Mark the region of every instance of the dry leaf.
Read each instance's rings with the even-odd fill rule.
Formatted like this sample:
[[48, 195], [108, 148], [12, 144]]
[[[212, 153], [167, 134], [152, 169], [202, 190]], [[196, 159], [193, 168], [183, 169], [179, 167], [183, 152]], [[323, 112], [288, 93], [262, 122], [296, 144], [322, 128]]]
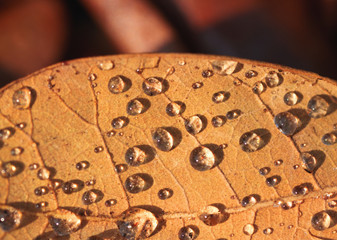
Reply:
[[167, 54], [125, 55], [82, 59], [51, 66], [7, 86], [1, 90], [0, 139], [1, 143], [0, 239], [47, 239], [51, 238], [70, 239], [220, 239], [337, 239], [337, 190], [337, 139], [337, 87], [335, 82], [317, 75], [268, 64], [214, 56]]

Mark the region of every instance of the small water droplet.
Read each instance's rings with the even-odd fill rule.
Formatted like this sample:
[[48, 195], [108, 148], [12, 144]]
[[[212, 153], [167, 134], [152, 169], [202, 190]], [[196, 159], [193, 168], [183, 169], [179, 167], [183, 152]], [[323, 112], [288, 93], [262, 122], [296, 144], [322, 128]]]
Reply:
[[73, 212], [63, 209], [59, 209], [57, 210], [51, 213], [51, 214], [48, 218], [49, 223], [53, 229], [55, 233], [59, 236], [65, 236], [70, 234], [73, 232], [77, 231], [80, 227], [81, 223], [81, 219], [74, 214]]
[[296, 164], [293, 166], [293, 170], [294, 168], [295, 170], [299, 168], [299, 166], [300, 165]]
[[0, 167], [1, 165], [0, 172], [0, 173], [3, 178], [7, 178], [12, 177], [18, 174], [19, 170], [20, 170], [18, 165], [13, 162], [7, 162], [1, 163], [0, 161]]
[[263, 230], [263, 232], [265, 235], [269, 235], [273, 233], [273, 228], [267, 228]]
[[301, 185], [297, 185], [299, 186], [295, 186], [292, 191], [293, 195], [297, 196], [301, 196], [305, 195], [309, 192], [309, 188], [307, 186]]
[[259, 169], [259, 173], [263, 176], [267, 175], [270, 171], [271, 169], [268, 167], [264, 167]]
[[129, 167], [125, 164], [117, 164], [115, 167], [115, 171], [119, 174], [125, 172], [128, 168]]
[[274, 176], [266, 178], [266, 184], [271, 187], [273, 187], [280, 183], [281, 179], [281, 177], [276, 175], [277, 176]]
[[87, 161], [81, 161], [77, 163], [75, 167], [76, 167], [77, 170], [81, 170], [86, 169], [90, 166], [90, 163]]
[[158, 195], [159, 199], [164, 200], [168, 199], [168, 198], [172, 197], [173, 193], [173, 190], [169, 188], [163, 188], [165, 189], [161, 189], [158, 191]]
[[183, 60], [179, 60], [178, 63], [181, 67], [182, 66], [186, 65], [186, 61]]
[[333, 126], [333, 129], [336, 130], [337, 130], [337, 124], [336, 122]]
[[220, 103], [225, 101], [228, 100], [229, 96], [229, 93], [227, 92], [222, 91], [214, 93], [212, 97], [212, 101], [215, 103]]
[[104, 62], [100, 62], [98, 65], [98, 68], [102, 70], [110, 70], [114, 68], [114, 63], [111, 61], [102, 61]]
[[233, 80], [233, 84], [236, 86], [241, 86], [242, 85], [242, 81], [241, 80], [236, 78], [236, 79]]
[[201, 146], [196, 148], [191, 152], [190, 161], [190, 162], [193, 168], [199, 171], [205, 171], [210, 169], [214, 166], [215, 162], [215, 157], [212, 151], [208, 148], [204, 146]]
[[116, 131], [112, 130], [111, 130], [106, 133], [107, 137], [111, 137], [116, 135]]
[[98, 146], [94, 148], [94, 152], [97, 153], [99, 153], [103, 151], [105, 149], [101, 146]]
[[260, 81], [259, 81], [255, 83], [252, 88], [253, 93], [258, 94], [259, 94], [263, 93], [266, 89], [266, 87], [264, 83]]
[[198, 236], [199, 229], [195, 226], [185, 226], [187, 227], [182, 227], [179, 231], [178, 236], [180, 240], [193, 240], [197, 238]]
[[168, 77], [170, 75], [171, 75], [175, 72], [175, 68], [173, 66], [169, 68], [168, 68], [166, 72]]
[[246, 224], [243, 228], [243, 232], [245, 235], [249, 235], [250, 236], [254, 234], [256, 230], [255, 226], [252, 224]]
[[193, 135], [195, 135], [199, 133], [203, 128], [203, 123], [201, 119], [198, 115], [196, 115], [188, 118], [185, 122], [185, 127], [187, 131], [188, 132]]
[[40, 186], [40, 187], [35, 188], [34, 193], [36, 196], [41, 196], [46, 194], [50, 191], [49, 190], [48, 188], [44, 186]]
[[218, 207], [212, 205], [208, 205], [210, 206], [205, 207], [199, 217], [199, 219], [209, 226], [214, 226], [218, 224], [223, 221], [225, 217]]
[[117, 204], [117, 200], [115, 199], [110, 199], [105, 201], [105, 205], [106, 207], [110, 207], [116, 204]]
[[98, 199], [98, 194], [93, 190], [89, 190], [85, 192], [84, 192], [82, 196], [82, 203], [85, 205], [89, 205], [95, 203]]
[[214, 60], [216, 61], [212, 61], [211, 64], [213, 68], [214, 72], [220, 75], [229, 75], [233, 73], [236, 69], [238, 65], [238, 62], [234, 61], [226, 60]]
[[11, 149], [11, 154], [12, 156], [16, 156], [22, 154], [24, 150], [22, 147], [15, 147]]
[[256, 71], [252, 70], [248, 70], [245, 74], [245, 77], [248, 78], [256, 77], [258, 74]]
[[137, 174], [135, 174], [130, 176], [126, 179], [126, 180], [124, 185], [127, 191], [131, 193], [138, 193], [144, 190], [146, 183], [145, 179], [143, 179], [141, 175]]
[[92, 186], [96, 184], [96, 180], [94, 179], [92, 179], [85, 182], [86, 187], [87, 186]]
[[317, 166], [317, 162], [316, 158], [310, 153], [308, 152], [304, 152], [300, 154], [302, 161], [301, 166], [302, 164], [303, 169], [310, 173], [314, 172]]
[[329, 107], [329, 103], [322, 97], [318, 95], [316, 95], [310, 99], [307, 106], [310, 118], [320, 118], [326, 116], [326, 115], [328, 112]]
[[227, 119], [231, 120], [236, 119], [241, 115], [241, 111], [236, 109], [237, 110], [234, 110], [228, 111], [226, 115]]
[[29, 165], [29, 169], [31, 170], [35, 170], [39, 168], [39, 164], [35, 163], [33, 163]]
[[284, 96], [284, 103], [289, 106], [291, 106], [296, 105], [299, 101], [300, 99], [298, 95], [295, 91], [290, 91], [292, 92], [287, 92]]
[[336, 143], [337, 143], [337, 133], [333, 132], [325, 134], [324, 134], [321, 140], [323, 144], [328, 145], [332, 145]]
[[207, 70], [202, 71], [202, 77], [204, 78], [208, 78], [212, 76], [214, 75], [212, 74], [214, 74], [212, 70], [207, 69]]
[[155, 145], [159, 150], [164, 151], [169, 151], [173, 148], [173, 144], [174, 142], [173, 137], [170, 132], [163, 128], [157, 128], [152, 134], [152, 138]]
[[127, 112], [129, 115], [133, 115], [133, 116], [143, 113], [144, 107], [144, 106], [141, 101], [137, 99], [134, 99], [129, 102], [128, 101], [127, 108]]
[[324, 193], [322, 198], [325, 200], [327, 200], [336, 196], [337, 194], [336, 192], [326, 192], [328, 193]]
[[219, 116], [221, 115], [213, 117], [211, 121], [213, 126], [216, 127], [220, 127], [224, 125], [226, 121], [226, 118], [223, 116]]
[[222, 144], [220, 144], [219, 147], [220, 149], [224, 149], [228, 147], [228, 144], [224, 143]]
[[270, 71], [265, 78], [266, 83], [268, 87], [272, 88], [277, 86], [281, 84], [282, 80], [282, 76], [278, 73], [274, 71]]
[[30, 107], [31, 107], [32, 101], [32, 90], [28, 87], [23, 87], [15, 91], [12, 97], [13, 106], [18, 109], [26, 109]]
[[337, 207], [337, 200], [333, 200], [329, 202], [328, 205], [330, 208], [333, 208]]
[[50, 169], [49, 171], [46, 167], [42, 167], [42, 168], [38, 170], [37, 175], [39, 179], [44, 180], [48, 180], [50, 177]]
[[78, 191], [79, 187], [80, 187], [79, 184], [73, 181], [66, 181], [68, 182], [64, 182], [62, 185], [62, 189], [64, 193], [69, 194], [73, 193], [74, 192]]
[[13, 135], [14, 133], [14, 129], [10, 128], [2, 128], [4, 129], [0, 129], [0, 140], [2, 140], [2, 141], [7, 139]]
[[163, 92], [163, 85], [162, 80], [156, 77], [152, 77], [145, 79], [142, 85], [142, 86], [144, 93], [150, 96], [154, 96], [159, 94]]
[[311, 220], [311, 224], [313, 228], [319, 231], [322, 231], [326, 229], [331, 227], [333, 225], [333, 221], [331, 217], [327, 211], [322, 211], [313, 215], [312, 219]]
[[260, 136], [253, 132], [247, 132], [243, 134], [240, 139], [239, 142], [240, 145], [242, 150], [246, 152], [252, 152], [256, 151], [263, 145], [263, 141]]
[[244, 207], [249, 207], [255, 205], [258, 201], [257, 197], [253, 196], [255, 195], [250, 195], [245, 197], [244, 197], [241, 202], [241, 205]]
[[299, 146], [302, 148], [306, 147], [308, 145], [305, 143], [303, 143]]
[[144, 70], [145, 69], [139, 68], [138, 68], [134, 71], [138, 74], [142, 74]]
[[277, 166], [279, 166], [283, 164], [283, 160], [281, 159], [274, 161], [274, 165]]
[[119, 75], [113, 77], [109, 80], [108, 87], [109, 91], [114, 94], [118, 94], [124, 92], [126, 88], [126, 84], [123, 76]]
[[286, 228], [291, 229], [293, 228], [293, 225], [290, 225]]
[[170, 116], [175, 116], [181, 114], [183, 109], [183, 104], [179, 102], [173, 102], [169, 103], [166, 107], [166, 113]]
[[287, 136], [289, 136], [293, 135], [300, 126], [301, 124], [300, 120], [290, 112], [281, 112], [274, 117], [274, 122], [276, 126], [281, 132]]
[[[18, 127], [20, 129], [21, 129], [25, 128], [27, 124], [23, 122], [21, 123], [19, 123], [15, 126]], [[1, 136], [0, 138], [1, 140]], [[1, 131], [1, 130], [0, 129], [0, 131]]]
[[294, 207], [295, 205], [296, 204], [292, 201], [288, 201], [286, 202], [282, 202], [282, 204], [280, 205], [283, 210], [288, 210]]
[[22, 217], [22, 213], [18, 210], [10, 206], [9, 206], [4, 205], [0, 206], [0, 226], [3, 231], [7, 232], [12, 230], [16, 228], [20, 225]]
[[36, 209], [42, 209], [47, 207], [48, 206], [48, 202], [38, 202], [40, 203], [36, 203], [35, 206]]
[[123, 117], [116, 117], [118, 118], [114, 118], [111, 123], [111, 124], [114, 129], [120, 129], [126, 126], [127, 125], [129, 120], [127, 119], [129, 118]]
[[202, 87], [203, 87], [204, 83], [203, 85], [203, 82], [196, 82], [192, 84], [192, 88], [194, 89], [198, 89]]
[[146, 154], [144, 151], [137, 147], [132, 147], [127, 150], [125, 155], [125, 159], [128, 164], [132, 166], [138, 166], [145, 163], [146, 158]]
[[88, 80], [91, 81], [92, 81], [96, 80], [97, 76], [95, 73], [90, 73], [88, 76]]
[[156, 229], [158, 225], [158, 220], [152, 212], [139, 208], [130, 208], [121, 214], [120, 219], [117, 223], [118, 228], [120, 233], [125, 239], [130, 240], [148, 238]]

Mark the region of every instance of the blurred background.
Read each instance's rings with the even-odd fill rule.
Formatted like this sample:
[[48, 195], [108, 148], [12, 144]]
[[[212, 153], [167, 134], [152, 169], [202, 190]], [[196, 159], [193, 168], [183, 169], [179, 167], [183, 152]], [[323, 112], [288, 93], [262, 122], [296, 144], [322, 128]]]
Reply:
[[84, 57], [113, 54], [143, 52], [181, 52], [225, 55], [275, 63], [318, 73], [323, 76], [337, 79], [337, 0], [331, 0], [9, 0], [0, 0], [0, 86], [54, 63]]

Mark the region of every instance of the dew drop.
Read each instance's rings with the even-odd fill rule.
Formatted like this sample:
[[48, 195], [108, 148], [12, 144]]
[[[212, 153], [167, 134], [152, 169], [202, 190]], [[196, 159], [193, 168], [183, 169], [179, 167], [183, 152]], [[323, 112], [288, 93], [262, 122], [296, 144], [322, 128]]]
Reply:
[[274, 161], [274, 165], [277, 166], [279, 166], [283, 164], [283, 160], [281, 159]]
[[268, 167], [262, 167], [264, 168], [260, 168], [259, 171], [260, 175], [264, 176], [268, 174], [269, 173], [271, 169]]
[[16, 228], [20, 225], [22, 217], [22, 213], [18, 210], [10, 206], [9, 206], [4, 205], [0, 206], [0, 226], [3, 231], [7, 232], [12, 230]]
[[229, 96], [229, 93], [227, 92], [219, 91], [221, 92], [217, 92], [213, 94], [212, 99], [213, 102], [219, 104], [217, 103], [226, 102], [224, 101], [228, 100]]
[[266, 184], [271, 187], [273, 187], [279, 184], [281, 180], [281, 177], [279, 176], [274, 176], [266, 178]]
[[81, 219], [74, 214], [73, 212], [63, 209], [59, 209], [54, 212], [52, 212], [50, 216], [48, 218], [49, 223], [53, 229], [55, 233], [59, 236], [65, 236], [70, 234], [73, 232], [77, 231], [80, 227], [81, 223]]
[[11, 149], [11, 154], [12, 156], [16, 156], [22, 154], [24, 150], [22, 147], [15, 147]]
[[211, 64], [213, 68], [214, 72], [220, 75], [229, 75], [233, 73], [236, 69], [238, 65], [238, 62], [234, 61], [226, 60], [214, 60], [216, 61], [212, 61]]
[[241, 205], [244, 207], [249, 207], [255, 205], [258, 201], [258, 200], [254, 195], [251, 195], [244, 197], [241, 202]]
[[203, 85], [203, 82], [196, 82], [192, 84], [192, 88], [194, 89], [198, 89], [202, 87], [203, 87], [204, 83]]
[[246, 72], [245, 75], [246, 78], [252, 78], [257, 76], [259, 74], [257, 72], [253, 70], [250, 70]]
[[265, 235], [269, 235], [273, 233], [274, 229], [273, 231], [273, 228], [267, 228], [263, 230], [263, 232]]
[[264, 83], [260, 81], [259, 81], [255, 83], [252, 88], [253, 93], [258, 94], [259, 94], [263, 93], [266, 89], [266, 87]]
[[333, 200], [329, 202], [328, 205], [330, 208], [333, 208], [337, 207], [337, 200]]
[[138, 99], [134, 99], [129, 102], [128, 101], [127, 108], [127, 112], [129, 115], [133, 115], [133, 116], [143, 113], [144, 107], [144, 106]]
[[92, 179], [85, 182], [86, 187], [87, 186], [92, 186], [96, 184], [96, 180], [94, 179]]
[[66, 181], [68, 182], [64, 182], [62, 185], [62, 189], [64, 193], [69, 194], [73, 193], [74, 192], [78, 191], [79, 187], [78, 183], [71, 181]]
[[33, 163], [29, 165], [29, 169], [31, 170], [35, 170], [39, 168], [39, 164], [35, 163]]
[[126, 87], [126, 84], [123, 78], [124, 78], [123, 76], [119, 75], [113, 77], [109, 80], [108, 87], [109, 91], [114, 94], [119, 94], [125, 91]]
[[173, 102], [169, 103], [166, 107], [166, 113], [170, 116], [176, 116], [182, 113], [183, 109], [183, 104], [182, 104], [178, 102]]
[[164, 151], [170, 151], [173, 147], [174, 140], [173, 137], [170, 132], [163, 128], [157, 128], [152, 134], [152, 139], [155, 145], [159, 150]]
[[300, 99], [298, 95], [295, 91], [290, 91], [292, 92], [288, 92], [284, 95], [284, 99], [283, 99], [285, 104], [289, 106], [291, 106], [296, 105], [299, 101]]
[[309, 188], [307, 186], [301, 185], [297, 185], [299, 186], [295, 186], [292, 191], [293, 195], [297, 196], [301, 196], [305, 195], [309, 192]]
[[91, 190], [84, 192], [82, 196], [82, 203], [85, 205], [89, 205], [95, 203], [98, 199], [98, 195], [94, 190]]
[[0, 129], [0, 140], [2, 140], [2, 141], [7, 139], [13, 135], [14, 133], [13, 129], [9, 128], [2, 128], [4, 129]]
[[313, 215], [312, 219], [311, 220], [311, 224], [313, 228], [319, 231], [322, 231], [326, 229], [331, 227], [333, 225], [333, 221], [331, 217], [328, 213], [327, 211], [322, 211]]
[[274, 117], [274, 122], [276, 126], [281, 132], [287, 136], [289, 136], [293, 135], [300, 126], [301, 124], [300, 120], [295, 116], [289, 112], [281, 112]]
[[178, 236], [180, 240], [193, 240], [197, 238], [198, 236], [198, 231], [199, 231], [197, 227], [192, 228], [191, 226], [185, 226], [187, 227], [182, 227], [179, 231]]
[[[20, 130], [21, 129], [25, 128], [27, 124], [23, 122], [21, 123], [16, 124], [16, 128], [17, 126]], [[0, 138], [1, 140], [1, 136]], [[0, 129], [0, 131], [1, 131], [1, 130]]]
[[256, 230], [254, 225], [252, 224], [246, 224], [243, 228], [243, 233], [246, 235], [250, 236], [254, 234]]
[[145, 163], [146, 158], [146, 154], [144, 151], [137, 147], [132, 147], [127, 150], [125, 155], [125, 159], [128, 164], [132, 166], [138, 166]]
[[215, 157], [212, 151], [208, 148], [204, 146], [202, 146], [195, 148], [191, 153], [190, 158], [190, 162], [193, 168], [199, 171], [205, 171], [210, 169], [214, 166], [215, 162]]
[[34, 193], [36, 196], [41, 196], [47, 194], [49, 190], [48, 189], [48, 188], [44, 186], [40, 186], [40, 187], [35, 188]]
[[44, 180], [48, 180], [50, 177], [50, 169], [49, 171], [46, 167], [42, 167], [42, 168], [38, 170], [37, 175], [39, 179]]
[[88, 76], [88, 80], [91, 81], [92, 81], [96, 80], [97, 76], [95, 73], [90, 73]]
[[95, 153], [99, 153], [103, 151], [105, 149], [101, 146], [96, 146], [98, 147], [95, 147], [94, 151]]
[[310, 153], [308, 152], [304, 152], [300, 154], [302, 161], [301, 165], [303, 168], [305, 170], [310, 173], [314, 172], [317, 166], [317, 162], [316, 158]]
[[119, 174], [125, 172], [128, 168], [129, 167], [125, 164], [117, 164], [115, 167], [115, 171]]
[[199, 219], [209, 226], [214, 226], [218, 224], [224, 220], [224, 215], [217, 206], [210, 205], [206, 207], [205, 207], [199, 217]]
[[89, 166], [90, 165], [88, 161], [81, 161], [76, 164], [76, 169], [79, 170], [87, 169]]
[[102, 62], [98, 64], [98, 68], [102, 70], [110, 70], [114, 68], [114, 63], [111, 61], [105, 61], [103, 62]]
[[159, 199], [164, 200], [168, 199], [168, 198], [172, 197], [173, 193], [173, 190], [169, 188], [163, 188], [165, 189], [161, 189], [158, 191], [158, 195]]
[[159, 94], [163, 92], [163, 84], [161, 80], [159, 78], [155, 77], [152, 77], [145, 79], [142, 86], [144, 93], [150, 96], [154, 96]]
[[20, 169], [19, 170], [19, 166], [18, 166], [12, 162], [8, 162], [2, 163], [0, 161], [0, 167], [1, 165], [0, 172], [2, 177], [5, 178], [13, 177], [13, 176], [17, 175]]
[[27, 108], [31, 107], [32, 101], [32, 90], [28, 87], [23, 87], [15, 91], [12, 97], [13, 106], [18, 109], [29, 109]]
[[110, 199], [105, 201], [105, 205], [106, 207], [110, 207], [116, 204], [117, 204], [117, 200], [115, 199]]
[[234, 81], [233, 79], [233, 84], [236, 86], [241, 86], [242, 85], [242, 81], [239, 79], [235, 79]]
[[42, 209], [47, 207], [48, 206], [48, 202], [38, 202], [40, 203], [36, 203], [35, 206], [36, 209]]
[[204, 78], [208, 78], [212, 76], [214, 75], [212, 74], [214, 74], [212, 70], [207, 69], [207, 70], [202, 71], [202, 77]]
[[124, 117], [116, 117], [118, 118], [114, 118], [111, 123], [112, 127], [115, 129], [120, 129], [124, 127], [128, 124], [128, 118]]
[[148, 238], [156, 229], [158, 225], [158, 220], [152, 212], [139, 208], [130, 208], [121, 214], [120, 218], [121, 219], [117, 221], [117, 225], [120, 233], [125, 239], [130, 240]]
[[188, 132], [193, 135], [195, 135], [199, 133], [203, 128], [203, 123], [201, 119], [198, 115], [193, 115], [195, 116], [192, 116], [185, 121], [185, 127], [187, 131]]
[[111, 137], [116, 135], [116, 131], [112, 130], [111, 130], [107, 132], [106, 135], [107, 137]]
[[281, 84], [282, 80], [282, 78], [280, 74], [274, 71], [270, 71], [265, 78], [266, 83], [268, 87], [272, 88], [277, 86]]
[[288, 201], [286, 202], [282, 202], [281, 205], [280, 205], [283, 210], [288, 210], [294, 207], [295, 205], [296, 204], [292, 201]]
[[246, 152], [252, 152], [256, 151], [263, 145], [263, 141], [260, 136], [253, 132], [245, 132], [240, 138], [239, 143], [241, 147], [242, 150]]
[[320, 118], [326, 116], [328, 112], [329, 107], [329, 103], [322, 97], [318, 95], [316, 95], [309, 100], [307, 107], [308, 108], [309, 116], [312, 118]]
[[332, 145], [336, 143], [337, 143], [337, 133], [333, 132], [325, 134], [324, 134], [321, 140], [323, 144], [328, 145]]
[[236, 119], [241, 115], [241, 111], [239, 110], [230, 110], [232, 111], [228, 111], [226, 115], [227, 119], [231, 120]]
[[124, 185], [127, 191], [131, 193], [138, 193], [144, 190], [145, 186], [146, 186], [146, 182], [144, 178], [142, 178], [142, 176], [138, 174], [134, 174], [134, 175], [129, 176], [126, 180]]
[[214, 128], [215, 127], [220, 127], [224, 125], [226, 121], [226, 118], [223, 116], [219, 116], [221, 115], [217, 116], [216, 116], [212, 118], [211, 122]]

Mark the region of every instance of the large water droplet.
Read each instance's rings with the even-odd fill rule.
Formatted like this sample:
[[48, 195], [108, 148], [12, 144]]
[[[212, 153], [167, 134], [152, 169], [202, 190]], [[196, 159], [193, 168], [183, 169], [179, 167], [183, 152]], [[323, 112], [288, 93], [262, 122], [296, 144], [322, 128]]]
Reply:
[[191, 153], [190, 158], [190, 162], [193, 168], [199, 171], [205, 171], [210, 169], [214, 166], [215, 162], [215, 157], [212, 151], [208, 148], [204, 146], [202, 146], [195, 148]]
[[322, 211], [313, 215], [312, 220], [311, 218], [311, 223], [313, 228], [319, 231], [322, 231], [326, 229], [331, 227], [333, 224], [333, 220], [332, 218], [327, 211]]
[[3, 231], [7, 232], [12, 230], [16, 228], [20, 225], [22, 217], [22, 213], [18, 210], [10, 206], [9, 206], [4, 205], [0, 206], [0, 226]]
[[164, 200], [168, 199], [168, 198], [172, 197], [173, 193], [173, 190], [169, 188], [163, 188], [165, 189], [161, 189], [158, 191], [158, 195], [159, 199]]
[[37, 174], [38, 178], [42, 180], [46, 180], [50, 178], [50, 169], [49, 171], [46, 167], [42, 167], [42, 168], [38, 170]]
[[283, 79], [282, 80], [282, 76], [278, 73], [274, 71], [270, 71], [265, 78], [267, 86], [272, 88], [277, 86], [281, 84]]
[[263, 145], [263, 141], [259, 135], [258, 135], [254, 132], [245, 132], [240, 138], [239, 143], [241, 147], [242, 150], [246, 152], [253, 152], [258, 150]]
[[176, 116], [182, 113], [184, 109], [184, 104], [180, 102], [172, 102], [168, 104], [166, 108], [166, 113], [170, 116]]
[[163, 92], [163, 85], [162, 80], [156, 77], [151, 77], [146, 79], [145, 79], [142, 86], [144, 93], [150, 96], [154, 96], [159, 94]]
[[249, 195], [249, 196], [244, 197], [241, 202], [241, 205], [244, 207], [249, 207], [255, 205], [258, 201], [258, 200], [257, 196], [253, 195]]
[[280, 183], [281, 179], [281, 177], [277, 175], [273, 176], [266, 178], [266, 184], [271, 187], [273, 187]]
[[108, 87], [109, 91], [114, 94], [118, 94], [124, 92], [126, 87], [126, 84], [123, 76], [119, 75], [113, 77], [109, 80]]
[[124, 127], [128, 124], [129, 121], [127, 117], [125, 117], [121, 116], [123, 117], [118, 117], [113, 119], [111, 123], [112, 127], [115, 129], [120, 129]]
[[298, 92], [292, 91], [291, 92], [287, 92], [284, 96], [284, 103], [289, 106], [291, 106], [296, 105], [300, 100], [300, 96], [296, 93]]
[[328, 112], [329, 107], [329, 103], [322, 97], [318, 95], [316, 95], [310, 99], [307, 106], [310, 118], [320, 118], [325, 116]]
[[62, 188], [63, 192], [67, 194], [71, 194], [71, 193], [79, 191], [83, 186], [84, 184], [83, 182], [74, 180], [72, 180], [70, 181], [65, 182], [62, 184]]
[[301, 196], [302, 194], [302, 196], [308, 194], [309, 190], [309, 188], [307, 186], [303, 185], [297, 185], [299, 186], [295, 186], [292, 191], [293, 195], [297, 196]]
[[255, 233], [256, 229], [254, 225], [252, 224], [246, 224], [243, 228], [243, 232], [245, 235], [249, 235], [250, 236]]
[[317, 166], [317, 162], [316, 158], [310, 153], [308, 152], [304, 152], [302, 153], [301, 154], [302, 164], [303, 169], [310, 173], [314, 172]]
[[131, 208], [122, 213], [119, 220], [117, 221], [117, 225], [120, 233], [125, 239], [130, 240], [140, 239], [147, 238], [155, 231], [158, 225], [158, 220], [152, 212], [139, 208]]
[[0, 162], [0, 173], [3, 178], [7, 178], [15, 176], [22, 170], [22, 167], [18, 164], [20, 163], [13, 161], [9, 161], [11, 162]]
[[16, 108], [21, 109], [26, 109], [30, 107], [31, 107], [32, 101], [32, 90], [28, 87], [23, 87], [15, 91], [12, 97], [13, 106]]
[[264, 83], [260, 81], [257, 82], [253, 85], [252, 90], [255, 94], [260, 94], [266, 90], [266, 87]]
[[185, 123], [185, 127], [188, 132], [193, 135], [195, 135], [202, 131], [203, 127], [203, 122], [201, 118], [197, 115], [196, 115], [187, 119]]
[[99, 197], [97, 192], [93, 190], [89, 190], [85, 192], [84, 192], [82, 196], [82, 203], [86, 205], [89, 205], [94, 203], [97, 202], [98, 198]]
[[127, 108], [127, 112], [129, 115], [133, 115], [133, 116], [143, 113], [144, 107], [143, 103], [138, 99], [134, 99], [129, 102], [128, 101]]
[[206, 225], [213, 226], [218, 224], [224, 221], [225, 220], [225, 216], [224, 213], [222, 213], [218, 207], [212, 205], [208, 205], [210, 206], [205, 207], [199, 217], [199, 219], [205, 223]]
[[337, 132], [333, 132], [325, 134], [324, 134], [321, 140], [323, 144], [324, 143], [326, 145], [332, 145], [336, 143], [337, 143]]
[[152, 138], [155, 145], [159, 150], [164, 151], [170, 151], [173, 147], [174, 141], [173, 137], [170, 132], [163, 128], [157, 128], [152, 134]]
[[144, 163], [146, 159], [146, 154], [144, 151], [137, 147], [132, 147], [127, 150], [125, 155], [125, 159], [128, 164], [132, 166], [138, 166]]
[[127, 191], [131, 193], [138, 193], [142, 191], [143, 191], [146, 186], [146, 182], [144, 178], [139, 174], [135, 174], [130, 176], [129, 176], [126, 180], [124, 185]]
[[14, 133], [14, 129], [10, 128], [2, 128], [4, 129], [0, 129], [0, 140], [2, 140], [2, 141], [7, 139], [13, 135]]
[[212, 61], [211, 64], [213, 68], [214, 72], [220, 75], [229, 75], [233, 73], [236, 70], [238, 63], [239, 62], [227, 60], [214, 60], [216, 61]]
[[57, 211], [51, 212], [49, 217], [48, 218], [49, 222], [55, 233], [59, 236], [65, 236], [70, 234], [78, 230], [81, 224], [81, 219], [74, 214], [73, 212], [63, 209], [58, 209]]
[[274, 122], [277, 128], [284, 134], [288, 136], [289, 136], [293, 135], [300, 126], [301, 124], [300, 120], [290, 112], [281, 112], [274, 117]]
[[178, 236], [180, 240], [193, 240], [197, 238], [199, 233], [199, 229], [195, 226], [185, 226], [187, 227], [182, 227], [179, 231]]

